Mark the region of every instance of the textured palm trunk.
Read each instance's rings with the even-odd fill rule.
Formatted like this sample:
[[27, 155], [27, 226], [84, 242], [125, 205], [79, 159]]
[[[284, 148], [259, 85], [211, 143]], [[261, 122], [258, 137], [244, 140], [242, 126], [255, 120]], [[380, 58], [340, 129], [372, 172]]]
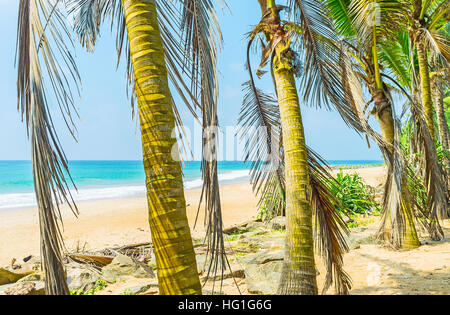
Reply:
[[166, 65], [160, 31], [158, 26], [155, 0], [122, 0], [129, 41], [137, 94], [142, 140], [144, 165], [146, 176], [146, 183], [149, 212], [149, 220], [153, 243], [155, 251], [160, 294], [201, 294], [201, 287], [197, 270], [196, 259], [187, 218], [181, 167], [179, 161], [172, 158], [172, 148], [176, 148], [176, 139], [171, 136], [173, 130], [175, 126], [175, 119], [172, 107], [172, 97], [169, 89]]
[[[402, 175], [402, 186], [400, 200], [400, 208], [402, 212], [402, 216], [405, 220], [404, 224], [405, 228], [401, 240], [400, 249], [410, 249], [420, 247], [420, 242], [417, 235], [412, 215], [411, 204], [412, 200], [411, 200], [407, 186], [407, 179], [405, 171]], [[380, 125], [381, 133], [382, 131], [383, 140], [389, 143], [394, 143], [395, 132], [393, 115], [391, 107], [383, 92], [381, 92], [374, 97], [376, 103], [375, 108], [382, 108], [380, 114], [376, 114], [375, 116]], [[384, 209], [385, 213], [386, 219], [382, 221], [385, 224], [384, 229], [384, 239], [389, 241], [391, 237], [392, 220], [389, 209]], [[394, 155], [390, 155], [391, 161], [386, 161], [388, 165], [393, 165], [394, 161], [392, 161]]]
[[[445, 115], [444, 103], [441, 83], [439, 82], [439, 78], [435, 77], [432, 81], [432, 94], [434, 101], [438, 124], [440, 141], [443, 150], [448, 151], [450, 146], [450, 139], [449, 130]], [[443, 163], [445, 167], [445, 170], [447, 178], [447, 187], [450, 187], [450, 159], [445, 157]]]
[[417, 42], [416, 44], [417, 48], [419, 67], [421, 83], [423, 107], [425, 118], [426, 123], [429, 129], [430, 134], [433, 140], [436, 141], [436, 137], [435, 126], [433, 116], [433, 107], [430, 82], [430, 77], [427, 59], [427, 53], [425, 48], [422, 42]]
[[432, 82], [432, 92], [436, 113], [438, 119], [439, 135], [441, 144], [444, 150], [448, 150], [449, 146], [449, 132], [448, 125], [446, 121], [444, 105], [443, 98], [442, 87], [439, 83], [439, 79], [435, 78]]
[[[312, 214], [309, 199], [309, 184], [308, 173], [307, 152], [298, 95], [293, 72], [289, 60], [280, 60], [277, 56], [274, 61], [274, 70], [280, 111], [285, 160], [286, 198], [286, 218], [287, 222], [286, 233], [285, 257], [279, 290], [279, 294], [305, 294], [312, 295], [318, 293], [316, 279], [316, 273], [314, 255], [314, 246], [312, 226]], [[284, 48], [278, 47], [278, 51]], [[279, 52], [278, 56], [283, 55]]]

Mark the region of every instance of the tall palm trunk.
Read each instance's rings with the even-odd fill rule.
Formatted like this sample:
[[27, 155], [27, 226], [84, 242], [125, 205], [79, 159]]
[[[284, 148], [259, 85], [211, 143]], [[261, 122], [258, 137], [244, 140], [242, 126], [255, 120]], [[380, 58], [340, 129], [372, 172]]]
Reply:
[[283, 46], [279, 45], [273, 65], [280, 112], [285, 159], [286, 201], [286, 240], [285, 257], [279, 290], [279, 294], [317, 294], [316, 272], [314, 256], [312, 224], [312, 214], [309, 199], [309, 181], [306, 145], [298, 95], [291, 64], [287, 57], [282, 57]]
[[[402, 217], [404, 220], [404, 235], [401, 235], [399, 247], [403, 249], [410, 249], [420, 247], [420, 242], [417, 235], [412, 214], [411, 205], [411, 199], [407, 184], [407, 179], [406, 172], [403, 170], [402, 179], [402, 184], [399, 209], [402, 213]], [[380, 127], [384, 141], [388, 143], [394, 144], [395, 130], [392, 109], [389, 101], [383, 91], [379, 91], [374, 97], [375, 103], [375, 108], [380, 110], [375, 116], [380, 125]], [[382, 238], [392, 244], [391, 234], [393, 219], [390, 214], [390, 209], [384, 209], [385, 213], [385, 217], [382, 221], [382, 229], [383, 233]], [[386, 161], [386, 164], [392, 167], [394, 157], [393, 152], [387, 157], [391, 161]], [[388, 172], [389, 173], [393, 172], [392, 168]]]
[[438, 120], [439, 135], [441, 144], [444, 150], [449, 150], [449, 130], [448, 125], [446, 121], [444, 105], [442, 89], [442, 85], [440, 84], [439, 79], [435, 77], [432, 81], [432, 92], [436, 113]]
[[172, 97], [169, 88], [163, 47], [157, 17], [155, 0], [122, 0], [127, 29], [137, 94], [142, 140], [144, 165], [146, 176], [147, 195], [149, 210], [149, 221], [155, 252], [160, 294], [201, 294], [201, 287], [198, 275], [195, 255], [186, 213], [186, 204], [184, 195], [182, 175], [180, 163], [172, 157], [172, 150], [176, 145], [176, 139], [170, 136], [175, 126], [175, 118], [172, 108]]
[[421, 82], [422, 96], [423, 107], [425, 118], [426, 123], [429, 129], [430, 135], [435, 142], [436, 140], [435, 126], [433, 116], [433, 105], [431, 92], [430, 77], [427, 59], [427, 53], [423, 43], [419, 40], [416, 44], [418, 56], [419, 68]]

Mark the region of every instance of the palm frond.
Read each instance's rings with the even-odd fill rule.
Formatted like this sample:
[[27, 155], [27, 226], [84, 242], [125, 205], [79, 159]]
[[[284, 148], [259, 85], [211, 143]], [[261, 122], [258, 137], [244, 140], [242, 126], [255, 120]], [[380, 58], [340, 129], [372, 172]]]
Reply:
[[350, 14], [349, 9], [350, 4], [352, 0], [325, 0], [324, 3], [329, 10], [330, 15], [335, 26], [339, 33], [346, 38], [350, 38], [358, 34], [353, 25], [353, 19], [354, 17]]
[[[78, 211], [70, 193], [69, 186], [71, 180], [67, 160], [60, 143], [51, 117], [50, 100], [55, 100], [71, 134], [75, 137], [75, 128], [72, 117], [76, 113], [71, 88], [78, 88], [79, 75], [76, 66], [66, 42], [71, 42], [65, 20], [58, 1], [53, 2], [41, 0], [20, 0], [19, 7], [18, 30], [17, 36], [18, 94], [18, 107], [26, 123], [31, 145], [34, 184], [39, 214], [42, 262], [45, 273], [45, 289], [47, 294], [69, 294], [62, 261], [64, 244], [61, 232], [60, 224], [62, 220], [60, 209], [60, 203], [67, 203], [76, 216]], [[52, 93], [47, 93], [46, 82], [50, 86]]]
[[[106, 21], [110, 22], [111, 31], [115, 32], [116, 36], [116, 49], [118, 57], [117, 66], [120, 63], [121, 57], [125, 55], [126, 61], [127, 85], [127, 93], [131, 87], [131, 105], [134, 118], [135, 108], [135, 88], [127, 35], [121, 0], [67, 0], [70, 15], [74, 18], [73, 27], [78, 39], [84, 48], [92, 52], [101, 34], [101, 27]], [[167, 71], [169, 79], [184, 104], [188, 109], [196, 120], [199, 120], [195, 109], [200, 107], [198, 101], [191, 92], [191, 89], [186, 82], [192, 76], [188, 73], [184, 75], [183, 68], [192, 63], [186, 55], [181, 44], [181, 36], [180, 32], [182, 16], [179, 9], [174, 9], [173, 2], [168, 3], [165, 1], [157, 1], [158, 19], [163, 43], [165, 51]], [[178, 114], [178, 110], [173, 102], [176, 116], [177, 127], [182, 133], [181, 124], [181, 119]], [[183, 146], [187, 149], [183, 142]]]
[[[182, 0], [182, 19], [181, 23], [182, 43], [187, 58], [192, 61], [190, 70], [191, 90], [193, 94], [200, 102], [202, 112], [203, 146], [202, 172], [203, 182], [202, 192], [198, 212], [203, 201], [205, 202], [205, 218], [207, 250], [206, 259], [209, 263], [206, 282], [212, 273], [214, 280], [218, 274], [222, 275], [227, 268], [231, 268], [225, 250], [223, 232], [222, 209], [220, 199], [217, 165], [218, 131], [218, 119], [217, 115], [218, 97], [217, 60], [217, 53], [221, 49], [223, 40], [213, 2], [209, 0]], [[222, 278], [221, 276], [220, 291], [222, 288]], [[213, 283], [213, 292], [215, 287], [215, 283]]]
[[450, 218], [450, 212], [448, 208], [446, 183], [444, 180], [445, 174], [437, 159], [436, 148], [433, 140], [432, 139], [424, 119], [423, 114], [416, 103], [412, 101], [411, 106], [412, 119], [415, 120], [417, 130], [415, 134], [416, 138], [415, 140], [419, 145], [421, 158], [419, 163], [422, 170], [423, 170], [425, 187], [427, 188], [429, 209], [430, 216], [429, 219], [433, 221], [441, 220]]
[[431, 57], [431, 61], [435, 64], [442, 62], [446, 64], [450, 63], [450, 41], [448, 37], [442, 35], [435, 31], [430, 31], [426, 29], [422, 29], [422, 32], [420, 32], [420, 40], [424, 42], [425, 46]]
[[339, 42], [337, 33], [332, 23], [329, 18], [330, 14], [328, 9], [321, 1], [315, 0], [289, 0], [288, 5], [293, 22], [297, 23], [302, 33], [297, 32], [293, 39], [294, 49], [299, 55], [300, 60], [303, 65], [304, 72], [299, 89], [304, 98], [305, 102], [313, 106], [320, 107], [324, 106], [328, 109], [335, 108], [341, 116], [346, 124], [354, 128], [359, 132], [361, 128], [358, 123], [354, 118], [351, 106], [347, 101], [346, 91], [341, 82], [340, 51], [336, 43]]
[[349, 249], [344, 235], [348, 235], [349, 231], [345, 222], [337, 210], [335, 206], [338, 202], [325, 183], [332, 181], [336, 182], [329, 172], [329, 169], [324, 160], [312, 150], [308, 149], [309, 172], [311, 191], [311, 208], [316, 219], [314, 227], [316, 236], [315, 241], [316, 248], [324, 260], [327, 272], [324, 286], [322, 291], [324, 295], [333, 282], [337, 294], [348, 294], [351, 287], [351, 280], [349, 276], [343, 269], [343, 256]]

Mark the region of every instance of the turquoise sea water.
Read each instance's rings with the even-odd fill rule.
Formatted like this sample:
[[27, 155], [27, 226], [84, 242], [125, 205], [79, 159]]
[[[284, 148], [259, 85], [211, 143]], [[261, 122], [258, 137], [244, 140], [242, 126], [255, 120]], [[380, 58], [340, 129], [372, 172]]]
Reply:
[[[127, 198], [145, 195], [145, 175], [141, 161], [70, 161], [69, 165], [72, 177], [79, 191], [74, 193], [74, 198], [78, 201]], [[35, 205], [35, 197], [33, 191], [32, 167], [30, 161], [0, 161], [0, 211], [5, 209], [29, 207]], [[249, 165], [239, 161], [225, 161], [218, 163], [219, 179], [222, 183], [228, 183], [241, 182], [247, 180], [249, 176]], [[200, 162], [187, 162], [183, 169], [185, 189], [191, 189], [201, 187], [201, 179]], [[378, 164], [382, 161], [371, 161], [367, 160], [349, 161], [327, 161], [331, 165], [355, 165]]]

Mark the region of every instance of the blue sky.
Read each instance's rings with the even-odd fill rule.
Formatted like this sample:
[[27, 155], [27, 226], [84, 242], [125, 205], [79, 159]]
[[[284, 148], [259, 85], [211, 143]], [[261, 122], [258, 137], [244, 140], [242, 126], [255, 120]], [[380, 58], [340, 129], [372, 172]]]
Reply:
[[[76, 122], [78, 129], [78, 144], [70, 137], [62, 124], [57, 124], [58, 132], [68, 159], [79, 160], [141, 160], [141, 145], [138, 125], [131, 117], [130, 101], [126, 98], [125, 71], [122, 66], [116, 71], [116, 59], [114, 38], [106, 28], [93, 55], [86, 53], [76, 44], [76, 59], [82, 79], [82, 87], [81, 98], [75, 98], [81, 119]], [[257, 1], [228, 0], [227, 2], [232, 12], [218, 8], [219, 17], [224, 38], [224, 48], [219, 57], [219, 80], [220, 84], [219, 117], [221, 128], [236, 125], [242, 101], [241, 84], [248, 80], [244, 66], [245, 46], [245, 34], [259, 21], [260, 13]], [[30, 158], [29, 142], [27, 138], [25, 126], [20, 120], [16, 105], [16, 72], [14, 65], [18, 0], [0, 0], [0, 28], [3, 34], [2, 47], [0, 51], [0, 93], [1, 97], [0, 130], [0, 160], [26, 160]], [[348, 128], [337, 113], [302, 106], [303, 121], [305, 126], [307, 143], [327, 160], [380, 160], [381, 156], [375, 144], [369, 150], [365, 140]], [[193, 132], [193, 120], [186, 110], [181, 110], [183, 121]], [[257, 81], [258, 86], [265, 91], [273, 91], [269, 80]], [[255, 55], [252, 60], [258, 61]], [[192, 140], [199, 143], [200, 139]], [[54, 119], [60, 118], [57, 114]]]

